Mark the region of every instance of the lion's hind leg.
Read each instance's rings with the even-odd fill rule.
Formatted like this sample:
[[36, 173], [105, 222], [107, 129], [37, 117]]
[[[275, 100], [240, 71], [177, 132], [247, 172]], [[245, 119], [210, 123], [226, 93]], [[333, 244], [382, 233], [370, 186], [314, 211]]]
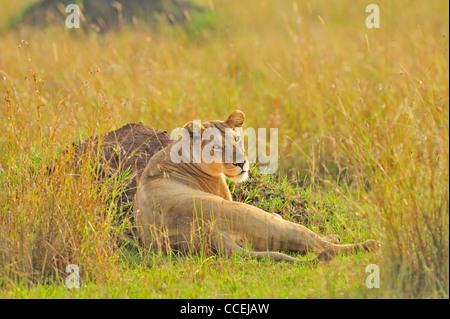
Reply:
[[376, 250], [380, 246], [378, 242], [374, 240], [368, 240], [362, 243], [350, 244], [341, 245], [339, 244], [333, 244], [321, 250], [317, 258], [321, 261], [328, 261], [334, 258], [337, 254], [348, 255], [353, 254], [359, 251], [362, 252], [367, 252]]
[[271, 259], [277, 262], [283, 261], [303, 265], [312, 265], [316, 264], [320, 260], [317, 258], [309, 260], [301, 260], [279, 252], [269, 251], [263, 251], [257, 252], [247, 248], [244, 248], [238, 244], [231, 238], [225, 235], [220, 235], [220, 242], [216, 244], [216, 251], [221, 252], [225, 255], [231, 256], [234, 255], [240, 255], [250, 257], [259, 260], [267, 259]]

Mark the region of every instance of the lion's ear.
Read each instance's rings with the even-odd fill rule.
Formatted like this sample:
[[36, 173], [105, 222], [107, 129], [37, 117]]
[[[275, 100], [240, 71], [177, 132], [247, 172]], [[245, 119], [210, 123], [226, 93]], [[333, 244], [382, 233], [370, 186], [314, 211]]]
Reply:
[[203, 132], [205, 128], [204, 127], [200, 122], [201, 121], [191, 121], [187, 123], [186, 123], [183, 128], [187, 129], [190, 133], [191, 134], [195, 132], [199, 132], [199, 133]]
[[230, 115], [225, 122], [229, 127], [233, 128], [242, 127], [245, 121], [245, 115], [242, 111], [238, 110], [237, 110], [230, 114]]

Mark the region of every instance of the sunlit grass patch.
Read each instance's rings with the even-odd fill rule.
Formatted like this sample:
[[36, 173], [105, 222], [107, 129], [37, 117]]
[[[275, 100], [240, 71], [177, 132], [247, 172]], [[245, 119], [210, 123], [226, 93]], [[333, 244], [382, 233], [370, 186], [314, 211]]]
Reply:
[[[223, 0], [202, 2], [210, 11], [192, 15], [188, 27], [163, 22], [156, 31], [144, 25], [104, 34], [84, 33], [53, 27], [38, 30], [29, 27], [7, 30], [4, 23], [27, 2], [5, 2], [0, 13], [2, 49], [0, 57], [0, 276], [1, 296], [120, 297], [407, 297], [448, 298], [449, 125], [448, 2], [380, 1], [381, 29], [365, 28], [365, 2], [246, 1], [238, 4]], [[61, 156], [63, 150], [74, 141], [113, 130], [129, 122], [140, 122], [168, 131], [193, 119], [208, 120], [222, 118], [237, 108], [247, 115], [246, 127], [279, 128], [280, 171], [274, 176], [256, 176], [234, 192], [236, 198], [304, 224], [323, 235], [337, 232], [345, 243], [375, 237], [382, 245], [379, 255], [341, 257], [316, 269], [295, 268], [291, 265], [204, 256], [175, 257], [146, 252], [119, 236], [125, 227], [116, 220], [114, 198], [123, 186], [124, 175], [105, 183], [96, 180], [96, 163], [87, 162], [80, 173], [70, 169], [71, 155]], [[85, 288], [75, 291], [64, 287], [65, 267], [70, 263], [79, 263]], [[368, 290], [364, 285], [366, 264], [377, 263], [382, 273], [381, 289]], [[58, 168], [48, 175], [47, 167], [56, 163]]]

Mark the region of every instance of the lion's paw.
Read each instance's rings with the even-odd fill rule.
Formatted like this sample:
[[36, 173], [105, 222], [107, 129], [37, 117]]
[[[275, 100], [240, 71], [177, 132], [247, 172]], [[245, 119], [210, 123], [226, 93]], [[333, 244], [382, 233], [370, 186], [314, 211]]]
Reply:
[[328, 235], [323, 237], [324, 240], [331, 243], [336, 244], [340, 244], [341, 241], [339, 236], [337, 235], [335, 235], [331, 234], [333, 235]]
[[368, 251], [374, 251], [376, 250], [381, 246], [380, 243], [374, 240], [368, 240], [362, 243], [365, 250]]

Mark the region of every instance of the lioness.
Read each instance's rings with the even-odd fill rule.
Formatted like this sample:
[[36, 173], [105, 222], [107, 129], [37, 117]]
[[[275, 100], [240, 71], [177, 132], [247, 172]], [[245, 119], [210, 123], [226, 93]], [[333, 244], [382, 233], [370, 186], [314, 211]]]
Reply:
[[[247, 178], [249, 164], [238, 133], [245, 120], [243, 111], [235, 111], [224, 121], [212, 121], [201, 123], [189, 122], [184, 127], [190, 135], [188, 145], [190, 152], [189, 157], [178, 163], [174, 163], [172, 154], [180, 154], [181, 136], [151, 158], [140, 178], [134, 209], [135, 219], [140, 236], [145, 246], [161, 248], [166, 247], [178, 251], [197, 251], [204, 249], [227, 255], [238, 253], [261, 259], [266, 257], [279, 261], [306, 263], [329, 260], [339, 253], [349, 254], [360, 250], [364, 251], [377, 247], [377, 241], [369, 240], [362, 243], [341, 245], [337, 236], [322, 237], [310, 230], [298, 224], [284, 220], [279, 215], [268, 213], [256, 207], [241, 202], [233, 202], [225, 177], [235, 182], [241, 182]], [[201, 150], [205, 154], [211, 155], [212, 161], [205, 161], [202, 156], [200, 163], [193, 161], [196, 129], [202, 133]], [[319, 253], [313, 260], [303, 261], [284, 254], [279, 251], [302, 252], [315, 251]], [[225, 152], [226, 142], [233, 146], [233, 161], [227, 160]], [[215, 128], [221, 133], [220, 139], [203, 134], [209, 128]]]

